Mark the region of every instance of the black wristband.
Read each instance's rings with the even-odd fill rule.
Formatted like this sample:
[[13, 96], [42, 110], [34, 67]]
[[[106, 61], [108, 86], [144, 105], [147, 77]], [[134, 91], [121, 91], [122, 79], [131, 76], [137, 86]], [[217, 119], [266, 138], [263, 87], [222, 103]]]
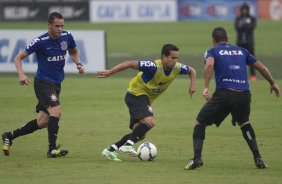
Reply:
[[80, 63], [75, 64], [77, 65], [77, 69], [79, 69], [84, 66]]

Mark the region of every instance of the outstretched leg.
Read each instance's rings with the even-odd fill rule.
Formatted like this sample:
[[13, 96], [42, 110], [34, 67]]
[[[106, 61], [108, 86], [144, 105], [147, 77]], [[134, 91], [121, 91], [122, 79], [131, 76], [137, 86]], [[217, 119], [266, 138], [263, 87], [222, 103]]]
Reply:
[[129, 137], [127, 141], [124, 145], [119, 148], [120, 151], [125, 153], [129, 155], [130, 156], [137, 156], [137, 152], [133, 146], [136, 143], [141, 140], [145, 138], [146, 133], [153, 127], [154, 127], [154, 120], [153, 116], [150, 116], [143, 118], [139, 121], [141, 123], [138, 123], [134, 124], [132, 133]]
[[265, 165], [264, 163], [259, 152], [259, 150], [257, 144], [255, 133], [250, 123], [248, 122], [247, 122], [240, 126], [244, 138], [246, 141], [253, 154], [254, 159], [256, 167], [262, 169], [267, 167], [266, 163]]
[[21, 127], [10, 132], [6, 132], [2, 134], [3, 145], [3, 149], [4, 155], [9, 156], [10, 152], [10, 147], [12, 144], [12, 140], [18, 137], [26, 135], [32, 133], [37, 130], [39, 129], [39, 127], [37, 123], [37, 119], [35, 119], [28, 122], [24, 125]]
[[206, 127], [197, 122], [195, 126], [194, 125], [193, 139], [193, 143], [194, 155], [193, 159], [189, 162], [185, 168], [187, 170], [192, 170], [198, 168], [196, 167], [200, 167], [203, 165], [202, 156], [203, 143], [205, 138], [205, 129]]

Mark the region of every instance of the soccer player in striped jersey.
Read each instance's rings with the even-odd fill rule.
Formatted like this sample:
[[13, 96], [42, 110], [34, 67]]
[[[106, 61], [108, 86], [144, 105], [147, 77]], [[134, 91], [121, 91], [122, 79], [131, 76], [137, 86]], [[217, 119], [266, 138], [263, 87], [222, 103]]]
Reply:
[[153, 61], [126, 61], [114, 67], [110, 70], [98, 71], [97, 73], [99, 78], [103, 78], [108, 77], [116, 73], [129, 68], [138, 69], [139, 73], [131, 80], [125, 97], [125, 101], [128, 107], [130, 116], [130, 129], [132, 129], [131, 133], [125, 135], [118, 141], [102, 151], [102, 155], [109, 160], [120, 161], [116, 153], [117, 150], [126, 153], [130, 156], [136, 156], [137, 153], [133, 145], [137, 142], [145, 138], [146, 133], [155, 125], [151, 104], [156, 98], [164, 92], [179, 74], [183, 74], [189, 76], [190, 80], [190, 84], [188, 91], [191, 97], [196, 90], [196, 71], [191, 67], [178, 62], [179, 56], [179, 48], [172, 44], [167, 44], [162, 47], [161, 54], [161, 58]]
[[52, 158], [64, 156], [68, 153], [68, 150], [64, 150], [58, 149], [56, 142], [58, 134], [60, 115], [61, 117], [61, 108], [59, 98], [61, 87], [61, 83], [64, 79], [65, 56], [67, 52], [69, 53], [77, 67], [79, 73], [83, 75], [84, 71], [83, 65], [80, 63], [79, 54], [74, 39], [71, 33], [63, 31], [64, 23], [63, 17], [60, 13], [54, 12], [49, 15], [48, 22], [48, 32], [36, 38], [29, 43], [25, 49], [20, 51], [15, 58], [15, 64], [17, 69], [19, 81], [21, 85], [28, 85], [30, 81], [29, 77], [23, 72], [22, 63], [23, 59], [35, 52], [38, 64], [38, 68], [34, 80], [34, 88], [38, 103], [36, 107], [36, 111], [38, 114], [37, 119], [31, 120], [21, 127], [10, 132], [6, 132], [2, 134], [3, 144], [3, 152], [7, 157], [10, 153], [10, 147], [12, 144], [12, 140], [20, 136], [32, 133], [37, 130], [47, 127], [48, 133], [49, 148], [47, 152], [47, 157]]

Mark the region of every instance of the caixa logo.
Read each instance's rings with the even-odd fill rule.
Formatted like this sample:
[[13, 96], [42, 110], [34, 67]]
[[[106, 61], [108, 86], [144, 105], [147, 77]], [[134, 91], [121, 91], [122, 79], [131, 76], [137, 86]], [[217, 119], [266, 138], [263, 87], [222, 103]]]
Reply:
[[[28, 45], [30, 42], [24, 39], [18, 39], [12, 40], [14, 39], [10, 39], [2, 38], [4, 39], [0, 39], [0, 64], [10, 63], [14, 63], [14, 59], [20, 50], [24, 50]], [[83, 63], [87, 63], [86, 52], [84, 44], [85, 43], [81, 40], [76, 40], [76, 44], [79, 51], [80, 58]], [[35, 54], [31, 55], [33, 56], [26, 57], [23, 61], [23, 63], [30, 64], [37, 63], [37, 60]], [[66, 60], [66, 64], [71, 63], [73, 63], [72, 59], [67, 54]]]

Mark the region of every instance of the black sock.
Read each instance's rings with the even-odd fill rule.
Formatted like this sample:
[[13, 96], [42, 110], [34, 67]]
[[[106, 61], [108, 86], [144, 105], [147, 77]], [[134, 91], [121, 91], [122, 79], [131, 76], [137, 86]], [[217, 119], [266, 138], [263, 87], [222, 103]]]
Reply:
[[56, 145], [57, 135], [59, 127], [58, 125], [59, 119], [58, 117], [50, 116], [49, 118], [48, 129], [48, 133], [49, 147], [49, 151], [53, 151], [51, 150], [56, 149]]
[[256, 140], [256, 137], [253, 129], [250, 123], [248, 124], [247, 124], [242, 127], [241, 128], [242, 133], [244, 138], [248, 144], [248, 145], [251, 150], [253, 154], [254, 158], [258, 158], [261, 157], [259, 152]]
[[8, 138], [13, 139], [17, 138], [17, 137], [32, 133], [33, 132], [39, 129], [37, 122], [37, 119], [33, 119], [35, 120], [32, 120], [27, 123], [21, 127], [9, 133]]
[[192, 159], [198, 159], [202, 157], [202, 152], [203, 144], [205, 137], [205, 126], [198, 124], [199, 125], [195, 125], [193, 135], [193, 142], [194, 154], [194, 158]]
[[140, 140], [142, 140], [147, 132], [149, 131], [151, 127], [146, 123], [142, 123], [136, 127], [133, 131], [131, 135], [130, 135], [126, 144], [124, 145], [132, 145], [139, 141]]
[[128, 134], [122, 137], [121, 140], [120, 140], [114, 144], [109, 147], [108, 150], [111, 151], [115, 151], [119, 149], [117, 148], [119, 148], [126, 143], [129, 138], [131, 134], [132, 133]]

